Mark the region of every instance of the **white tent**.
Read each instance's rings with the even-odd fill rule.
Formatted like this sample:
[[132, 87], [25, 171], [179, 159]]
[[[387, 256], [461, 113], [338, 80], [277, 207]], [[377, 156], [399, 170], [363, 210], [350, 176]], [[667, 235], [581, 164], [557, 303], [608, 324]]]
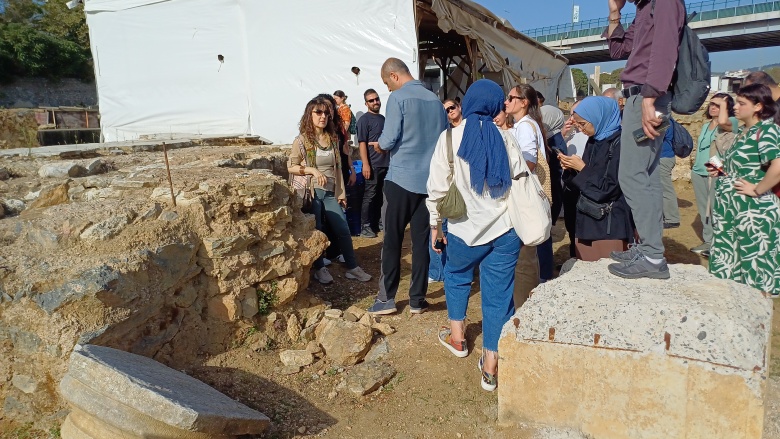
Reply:
[[[385, 58], [396, 57], [405, 61], [415, 75], [423, 71], [428, 60], [438, 60], [437, 51], [448, 50], [446, 45], [421, 46], [440, 35], [450, 38], [461, 36], [461, 64], [470, 64], [466, 86], [480, 74], [497, 80], [507, 86], [523, 80], [535, 86], [549, 98], [558, 94], [562, 99], [574, 95], [566, 60], [538, 43], [523, 36], [490, 12], [467, 0], [343, 0], [332, 2], [317, 0], [272, 1], [250, 0], [85, 0], [85, 5], [94, 61], [104, 141], [132, 140], [141, 137], [177, 137], [187, 135], [258, 135], [277, 143], [289, 143], [294, 138], [303, 107], [315, 94], [345, 90], [355, 113], [364, 109], [362, 94], [368, 88], [376, 89], [385, 102], [389, 93], [378, 75]], [[461, 94], [452, 86], [443, 89], [441, 94]], [[359, 67], [360, 75], [352, 74], [352, 67]]]

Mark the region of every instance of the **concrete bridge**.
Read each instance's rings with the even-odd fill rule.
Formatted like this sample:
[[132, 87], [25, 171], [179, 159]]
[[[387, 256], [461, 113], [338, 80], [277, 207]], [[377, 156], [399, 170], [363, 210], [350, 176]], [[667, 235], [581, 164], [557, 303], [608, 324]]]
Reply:
[[[686, 3], [688, 14], [698, 12], [690, 24], [708, 50], [713, 52], [776, 46], [780, 45], [780, 1], [760, 0], [707, 0], [702, 2]], [[606, 42], [601, 35], [608, 24], [607, 17], [603, 18], [526, 30], [521, 33], [539, 41], [567, 57], [572, 65], [611, 61]], [[627, 27], [634, 19], [635, 13], [622, 15], [623, 26]]]

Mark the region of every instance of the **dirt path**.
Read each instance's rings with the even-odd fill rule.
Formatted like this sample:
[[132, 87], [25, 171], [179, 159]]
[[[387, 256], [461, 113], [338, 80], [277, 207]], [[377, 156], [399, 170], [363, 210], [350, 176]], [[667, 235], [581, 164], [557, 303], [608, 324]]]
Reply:
[[[437, 328], [446, 322], [446, 306], [441, 283], [431, 284], [428, 295], [432, 308], [425, 314], [412, 316], [408, 311], [409, 247], [407, 242], [398, 300], [400, 313], [383, 319], [398, 330], [387, 338], [392, 350], [387, 360], [398, 370], [396, 377], [381, 390], [362, 398], [333, 393], [343, 373], [324, 364], [315, 364], [294, 375], [282, 376], [274, 370], [280, 367], [278, 349], [260, 353], [243, 346], [206, 362], [203, 366], [189, 372], [271, 417], [274, 422], [266, 437], [281, 438], [324, 436], [338, 438], [436, 438], [549, 437], [530, 428], [500, 429], [496, 427], [497, 409], [497, 394], [481, 390], [476, 364], [481, 348], [481, 318], [479, 289], [475, 286], [468, 313], [467, 330], [471, 353], [466, 359], [457, 359], [440, 347], [436, 340]], [[689, 252], [689, 248], [699, 244], [701, 226], [697, 219], [690, 183], [678, 182], [677, 186], [683, 226], [665, 232], [666, 255], [671, 263], [707, 264], [705, 260]], [[344, 309], [353, 304], [365, 308], [371, 304], [376, 290], [376, 282], [361, 284], [343, 278], [344, 268], [335, 262], [331, 270], [336, 278], [336, 284], [326, 287], [312, 282], [307, 294], [331, 302], [333, 307]], [[768, 417], [765, 438], [780, 438], [780, 421], [778, 413], [780, 362], [774, 359], [767, 408]], [[355, 238], [359, 261], [368, 273], [378, 277], [380, 240]], [[554, 231], [556, 265], [567, 260], [567, 239], [560, 222]], [[780, 344], [780, 318], [774, 314], [775, 348]], [[305, 295], [299, 300], [309, 300], [310, 296]]]

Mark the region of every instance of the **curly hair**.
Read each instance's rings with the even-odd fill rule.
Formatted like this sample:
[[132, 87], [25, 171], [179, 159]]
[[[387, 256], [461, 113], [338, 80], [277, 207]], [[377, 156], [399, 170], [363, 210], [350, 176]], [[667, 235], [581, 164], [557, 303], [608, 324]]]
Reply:
[[318, 96], [308, 102], [299, 123], [299, 129], [301, 136], [310, 142], [316, 143], [315, 130], [313, 119], [313, 112], [316, 110], [322, 110], [329, 113], [327, 124], [323, 130], [329, 137], [335, 141], [337, 140], [337, 131], [334, 122], [334, 108], [327, 99]]
[[780, 124], [780, 117], [776, 103], [772, 96], [771, 90], [766, 86], [762, 84], [752, 84], [740, 88], [737, 92], [737, 96], [747, 99], [755, 105], [760, 103], [762, 105], [762, 109], [758, 115], [760, 119], [765, 120], [771, 118], [776, 124]]
[[[734, 108], [734, 99], [727, 93], [717, 93], [711, 98], [723, 98], [727, 105], [727, 113], [729, 117], [733, 117], [735, 115]], [[704, 116], [708, 119], [712, 119], [712, 115], [711, 117], [708, 110]]]

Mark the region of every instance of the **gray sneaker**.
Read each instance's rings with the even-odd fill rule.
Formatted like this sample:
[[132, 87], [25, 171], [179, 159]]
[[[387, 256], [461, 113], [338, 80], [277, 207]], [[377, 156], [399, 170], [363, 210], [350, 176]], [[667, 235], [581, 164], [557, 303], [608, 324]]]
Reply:
[[635, 245], [630, 245], [628, 250], [620, 252], [612, 251], [610, 254], [610, 258], [617, 262], [626, 263], [631, 261], [639, 255], [641, 254], [638, 247]]
[[370, 226], [368, 225], [364, 225], [361, 232], [360, 237], [367, 238], [376, 238], [377, 234], [371, 230]]
[[709, 253], [710, 248], [710, 244], [706, 243], [703, 243], [698, 246], [691, 248], [690, 251], [697, 254], [704, 255], [705, 253]]
[[396, 313], [397, 309], [395, 305], [394, 299], [390, 299], [385, 302], [376, 299], [373, 305], [367, 309], [367, 312], [373, 315], [383, 315]]
[[648, 278], [657, 279], [670, 279], [670, 273], [665, 258], [658, 264], [654, 264], [649, 261], [640, 253], [630, 262], [610, 264], [608, 268], [610, 273], [617, 276], [628, 279]]

